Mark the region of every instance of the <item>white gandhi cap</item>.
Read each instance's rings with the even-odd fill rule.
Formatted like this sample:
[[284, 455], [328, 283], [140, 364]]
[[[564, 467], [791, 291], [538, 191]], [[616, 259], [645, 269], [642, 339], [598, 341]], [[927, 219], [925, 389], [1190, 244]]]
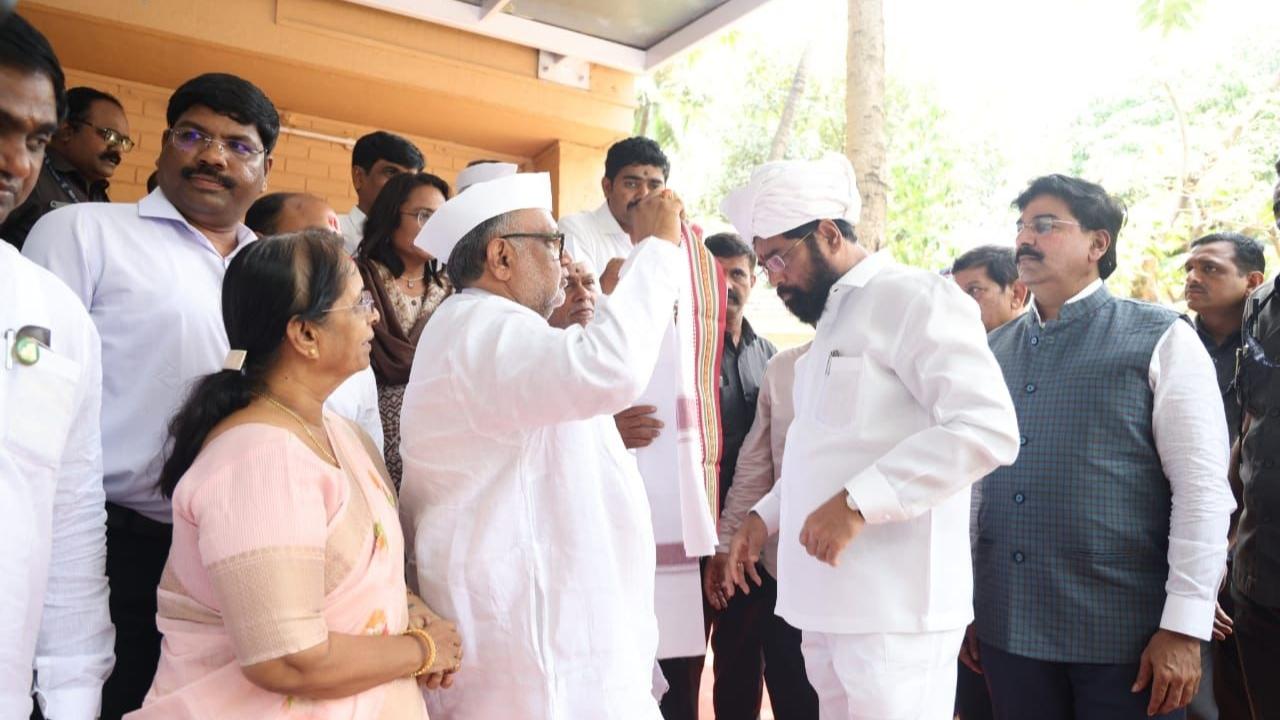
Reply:
[[465, 235], [485, 221], [509, 212], [526, 209], [552, 210], [552, 199], [549, 173], [520, 173], [472, 185], [467, 191], [449, 200], [430, 217], [415, 239], [415, 245], [438, 259], [446, 262], [454, 248]]

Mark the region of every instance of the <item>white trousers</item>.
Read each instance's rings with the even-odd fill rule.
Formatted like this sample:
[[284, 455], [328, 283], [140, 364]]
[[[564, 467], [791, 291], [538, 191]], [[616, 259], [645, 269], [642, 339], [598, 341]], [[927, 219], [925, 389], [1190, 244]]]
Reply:
[[818, 695], [820, 720], [952, 720], [957, 677], [956, 664], [964, 629], [929, 633], [897, 634], [838, 634], [803, 631], [802, 647], [808, 679]]

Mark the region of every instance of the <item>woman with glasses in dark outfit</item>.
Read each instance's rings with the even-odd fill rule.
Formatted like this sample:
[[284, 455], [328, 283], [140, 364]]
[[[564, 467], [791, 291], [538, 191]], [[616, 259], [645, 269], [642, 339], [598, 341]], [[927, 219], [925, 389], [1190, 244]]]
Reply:
[[403, 397], [418, 340], [426, 323], [442, 301], [452, 293], [452, 288], [438, 260], [414, 245], [414, 240], [427, 220], [450, 196], [450, 186], [439, 177], [425, 173], [404, 173], [390, 180], [379, 193], [365, 222], [363, 238], [357, 250], [356, 263], [382, 320], [375, 328], [371, 358], [379, 389], [379, 404], [385, 440], [384, 451], [387, 468], [397, 490], [400, 484], [402, 465], [399, 450], [399, 423]]

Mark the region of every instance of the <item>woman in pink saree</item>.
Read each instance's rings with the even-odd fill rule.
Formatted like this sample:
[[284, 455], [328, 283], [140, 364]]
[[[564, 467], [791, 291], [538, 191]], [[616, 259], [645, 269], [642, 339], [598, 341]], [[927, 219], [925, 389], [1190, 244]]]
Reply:
[[419, 684], [447, 688], [460, 663], [460, 641], [452, 624], [431, 614], [405, 587], [403, 542], [394, 495], [375, 446], [357, 425], [323, 410], [323, 401], [338, 384], [367, 365], [373, 325], [378, 319], [353, 263], [343, 255], [341, 237], [326, 231], [307, 231], [251, 243], [233, 259], [223, 282], [223, 315], [232, 351], [223, 370], [200, 380], [170, 426], [173, 447], [160, 478], [163, 491], [173, 497], [174, 540], [158, 593], [158, 626], [164, 636], [158, 671], [142, 708], [126, 717], [133, 719], [225, 719], [426, 720]]

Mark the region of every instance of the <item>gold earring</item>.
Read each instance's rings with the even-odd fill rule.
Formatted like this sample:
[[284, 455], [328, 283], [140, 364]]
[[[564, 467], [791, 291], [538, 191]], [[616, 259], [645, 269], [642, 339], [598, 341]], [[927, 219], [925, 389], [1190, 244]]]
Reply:
[[315, 348], [311, 348], [309, 353], [310, 357], [314, 358], [318, 356], [318, 352]]

